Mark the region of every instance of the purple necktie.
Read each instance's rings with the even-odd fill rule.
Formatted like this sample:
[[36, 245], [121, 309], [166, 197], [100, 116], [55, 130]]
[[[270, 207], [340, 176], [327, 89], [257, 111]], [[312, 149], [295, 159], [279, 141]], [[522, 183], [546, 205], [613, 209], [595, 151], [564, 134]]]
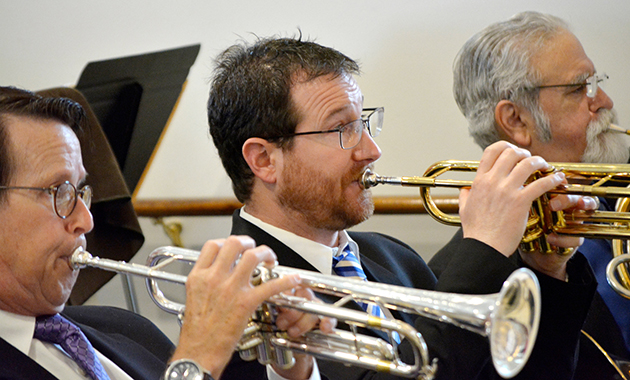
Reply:
[[91, 378], [95, 380], [109, 380], [109, 377], [100, 363], [92, 346], [78, 327], [57, 313], [55, 316], [38, 317], [36, 323], [34, 337], [39, 340], [60, 345], [63, 349], [87, 374]]

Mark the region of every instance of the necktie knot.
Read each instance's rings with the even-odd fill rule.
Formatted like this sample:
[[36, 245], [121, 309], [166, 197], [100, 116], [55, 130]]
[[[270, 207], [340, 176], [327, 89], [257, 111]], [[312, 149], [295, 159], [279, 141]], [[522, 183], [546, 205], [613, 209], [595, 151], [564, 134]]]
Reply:
[[362, 268], [356, 255], [346, 246], [340, 255], [333, 257], [333, 270], [337, 275], [345, 277], [361, 279], [362, 280], [367, 280], [365, 273]]
[[60, 345], [67, 354], [94, 380], [109, 380], [108, 376], [97, 357], [93, 348], [85, 336], [77, 326], [59, 314], [51, 316], [39, 317], [36, 320], [34, 338], [43, 341]]

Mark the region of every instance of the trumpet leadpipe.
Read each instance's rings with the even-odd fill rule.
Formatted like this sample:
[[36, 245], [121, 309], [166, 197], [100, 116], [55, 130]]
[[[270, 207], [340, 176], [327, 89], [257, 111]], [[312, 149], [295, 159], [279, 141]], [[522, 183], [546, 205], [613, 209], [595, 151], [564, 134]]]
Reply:
[[[72, 269], [81, 269], [88, 266], [123, 274], [129, 274], [166, 281], [179, 284], [185, 284], [187, 276], [175, 274], [170, 272], [162, 271], [158, 270], [158, 267], [154, 267], [106, 259], [95, 257], [81, 247], [78, 247], [71, 257], [70, 262]], [[170, 262], [178, 260], [174, 258]], [[163, 266], [169, 263], [163, 262]]]
[[404, 177], [393, 177], [381, 176], [373, 172], [369, 169], [366, 169], [361, 178], [360, 181], [361, 186], [366, 189], [382, 184], [385, 184], [414, 187], [437, 187], [458, 188], [469, 187], [472, 185], [472, 181], [459, 180], [439, 179], [431, 177], [422, 177], [416, 176]]
[[614, 124], [610, 124], [609, 126], [609, 130], [616, 132], [623, 133], [629, 135], [630, 135], [630, 130], [623, 128]]

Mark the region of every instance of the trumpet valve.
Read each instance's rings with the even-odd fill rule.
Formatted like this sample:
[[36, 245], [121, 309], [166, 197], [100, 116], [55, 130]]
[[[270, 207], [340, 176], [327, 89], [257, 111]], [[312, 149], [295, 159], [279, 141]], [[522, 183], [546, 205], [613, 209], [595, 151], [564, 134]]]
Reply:
[[280, 368], [285, 369], [292, 368], [295, 364], [295, 359], [291, 350], [285, 349], [281, 347], [274, 346], [274, 352], [275, 362]]

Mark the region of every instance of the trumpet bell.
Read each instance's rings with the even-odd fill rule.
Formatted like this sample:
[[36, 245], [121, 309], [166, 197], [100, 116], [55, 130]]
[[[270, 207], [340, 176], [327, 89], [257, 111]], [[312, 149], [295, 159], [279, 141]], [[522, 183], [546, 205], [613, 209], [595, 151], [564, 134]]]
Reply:
[[526, 363], [533, 349], [541, 315], [535, 311], [540, 311], [540, 302], [539, 285], [535, 276], [528, 270], [523, 268], [515, 272], [509, 277], [498, 296], [496, 304], [497, 309], [493, 324], [493, 328], [489, 333], [491, 355], [495, 369], [503, 378], [511, 378], [520, 372]]

